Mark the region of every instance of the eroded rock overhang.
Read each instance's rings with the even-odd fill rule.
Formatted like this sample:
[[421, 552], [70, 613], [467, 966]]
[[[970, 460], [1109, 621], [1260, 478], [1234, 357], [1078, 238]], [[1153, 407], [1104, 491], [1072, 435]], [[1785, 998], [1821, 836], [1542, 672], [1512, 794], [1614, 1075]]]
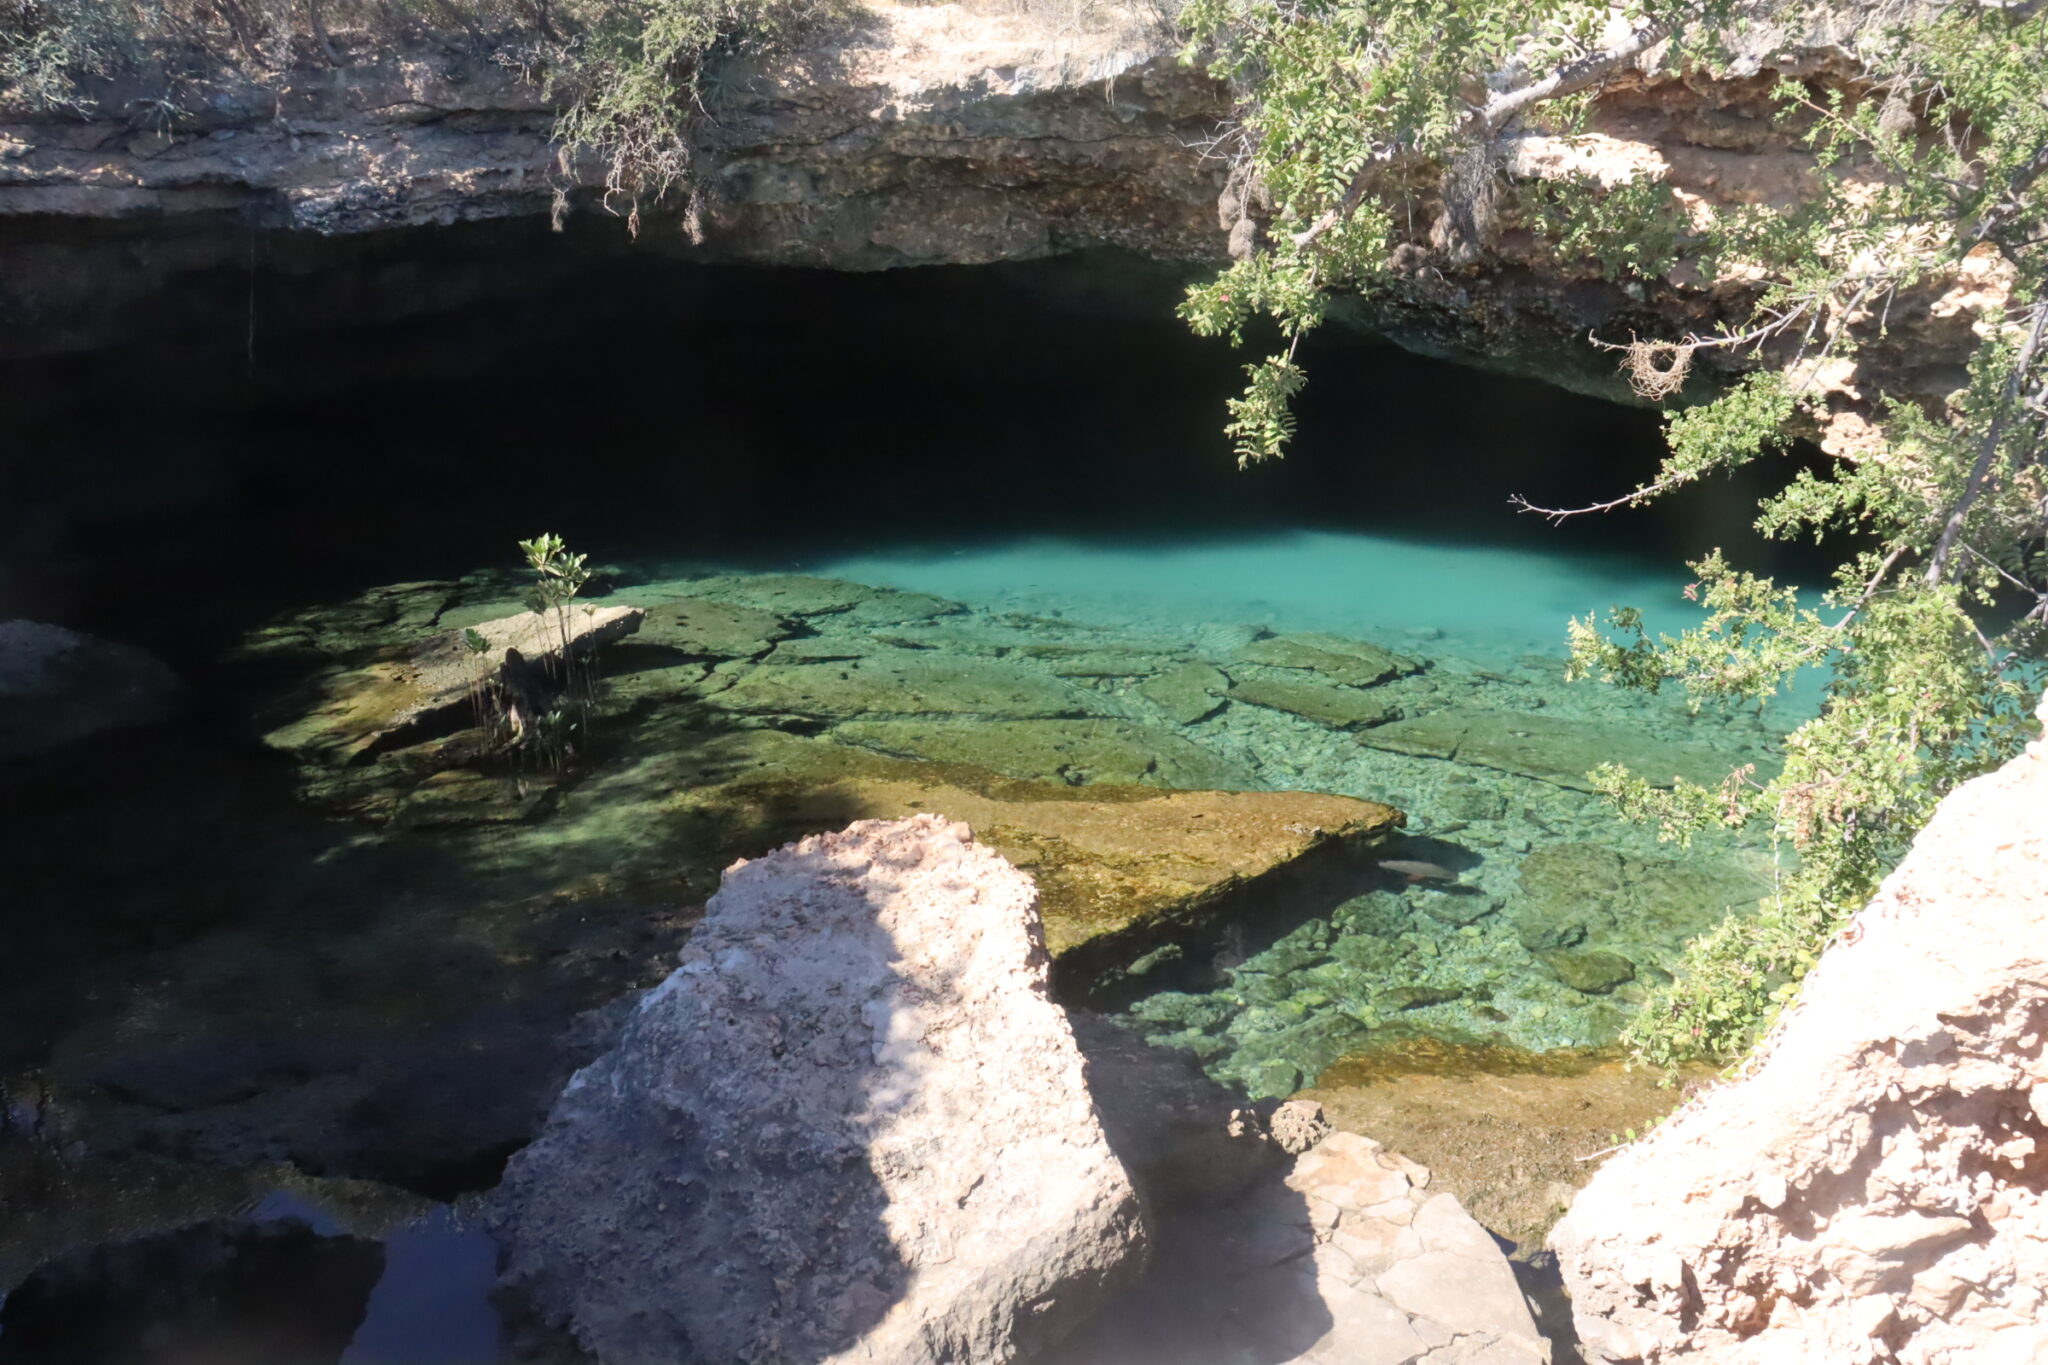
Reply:
[[[1005, 9], [870, 1], [855, 18], [784, 57], [720, 69], [699, 134], [700, 195], [690, 212], [652, 213], [634, 249], [719, 261], [852, 270], [1019, 260], [1106, 246], [1197, 268], [1224, 262], [1237, 205], [1218, 211], [1226, 170], [1214, 136], [1231, 108], [1226, 87], [1177, 61], [1178, 38], [1157, 8], [1131, 0], [1095, 6]], [[396, 52], [367, 42], [344, 44], [343, 64], [294, 69], [261, 86], [223, 79], [203, 103], [166, 119], [141, 89], [102, 89], [92, 119], [0, 110], [0, 356], [117, 345], [167, 280], [256, 255], [252, 239], [286, 243], [292, 270], [332, 269], [407, 231], [498, 219], [546, 223], [560, 193], [592, 220], [606, 216], [600, 166], [559, 157], [549, 96], [517, 64], [474, 44]], [[1690, 207], [1793, 202], [1814, 189], [1813, 168], [1770, 95], [1779, 76], [1854, 83], [1858, 37], [1937, 7], [1928, 0], [1849, 0], [1744, 30], [1729, 68], [1717, 76], [1623, 73], [1599, 93], [1584, 137], [1518, 134], [1503, 151], [1510, 178], [1655, 176]], [[1608, 396], [1626, 396], [1610, 362], [1583, 339], [1703, 331], [1746, 307], [1754, 281], [1703, 279], [1684, 262], [1660, 279], [1616, 281], [1590, 262], [1562, 264], [1535, 235], [1509, 221], [1479, 258], [1461, 262], [1404, 252], [1402, 280], [1370, 309], [1339, 312], [1418, 349], [1528, 373]], [[1854, 450], [1870, 392], [1940, 400], [1959, 385], [1981, 303], [2002, 293], [1995, 261], [1978, 273], [1892, 302], [1887, 335], [1860, 362], [1814, 376], [1838, 409], [1822, 433], [1835, 449]], [[440, 274], [402, 307], [456, 307], [476, 289]]]

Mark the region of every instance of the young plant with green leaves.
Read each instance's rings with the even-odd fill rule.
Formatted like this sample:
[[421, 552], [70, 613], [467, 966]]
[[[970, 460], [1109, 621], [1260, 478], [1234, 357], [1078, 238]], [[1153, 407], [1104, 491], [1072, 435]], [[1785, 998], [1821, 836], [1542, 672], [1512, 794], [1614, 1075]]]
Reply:
[[586, 554], [568, 552], [564, 539], [557, 535], [545, 533], [517, 543], [536, 579], [526, 598], [527, 609], [550, 619], [555, 628], [560, 649], [561, 680], [566, 685], [574, 651], [574, 628], [571, 605], [591, 577]]
[[[1783, 768], [1767, 779], [1746, 768], [1716, 787], [1660, 788], [1612, 766], [1597, 779], [1622, 810], [1681, 840], [1711, 825], [1767, 827], [1788, 853], [1779, 887], [1759, 916], [1733, 918], [1693, 946], [1675, 984], [1657, 995], [1631, 1031], [1639, 1052], [1657, 1062], [1740, 1053], [1950, 788], [2010, 756], [2029, 733], [2048, 623], [2048, 440], [2048, 0], [1959, 0], [1929, 17], [1860, 35], [1864, 73], [1857, 81], [1780, 80], [1779, 124], [1811, 158], [1808, 188], [1792, 206], [1682, 203], [1652, 170], [1516, 184], [1504, 171], [1517, 138], [1533, 132], [1568, 140], [1585, 132], [1592, 93], [1622, 75], [1710, 75], [1730, 61], [1730, 38], [1762, 19], [1796, 28], [1805, 13], [1797, 3], [1524, 0], [1190, 0], [1188, 57], [1234, 83], [1239, 117], [1222, 144], [1232, 152], [1233, 267], [1190, 291], [1181, 311], [1197, 332], [1240, 340], [1257, 317], [1278, 328], [1284, 348], [1254, 364], [1227, 426], [1242, 464], [1281, 455], [1293, 426], [1288, 404], [1305, 382], [1296, 349], [1338, 291], [1384, 294], [1421, 269], [1452, 273], [1484, 264], [1508, 221], [1546, 241], [1553, 265], [1646, 284], [1682, 264], [1694, 279], [1738, 282], [1718, 328], [1608, 343], [1646, 400], [1695, 399], [1667, 416], [1668, 458], [1642, 486], [1589, 508], [1530, 508], [1558, 518], [1636, 505], [1765, 456], [1829, 412], [1820, 377], [1872, 357], [1894, 314], [1920, 311], [1959, 278], [1978, 280], [1967, 383], [1941, 403], [1887, 393], [1880, 359], [1859, 370], [1867, 435], [1823, 472], [1805, 469], [1760, 509], [1760, 531], [1844, 546], [1832, 586], [1815, 595], [1748, 573], [1716, 553], [1692, 567], [1703, 621], [1676, 637], [1649, 638], [1633, 609], [1572, 625], [1572, 672], [1648, 690], [1679, 683], [1694, 706], [1767, 700], [1803, 668], [1829, 671], [1822, 712], [1786, 740]], [[1694, 363], [1704, 357], [1733, 382], [1704, 382]]]

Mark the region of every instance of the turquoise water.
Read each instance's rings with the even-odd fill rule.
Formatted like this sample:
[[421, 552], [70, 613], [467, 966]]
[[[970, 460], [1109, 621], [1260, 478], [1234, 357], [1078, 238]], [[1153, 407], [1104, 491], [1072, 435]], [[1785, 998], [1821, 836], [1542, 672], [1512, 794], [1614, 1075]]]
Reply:
[[[496, 1359], [504, 1337], [482, 1300], [490, 1247], [440, 1209], [320, 1221], [321, 1199], [273, 1199], [280, 1167], [346, 1201], [395, 1186], [438, 1201], [487, 1188], [571, 1070], [602, 1042], [604, 1010], [665, 974], [722, 865], [864, 813], [857, 775], [1068, 790], [1132, 783], [1343, 795], [1397, 805], [1408, 833], [1377, 855], [1442, 863], [1456, 884], [1409, 883], [1367, 864], [1240, 911], [1116, 1001], [1126, 1024], [1258, 1095], [1288, 1094], [1346, 1055], [1419, 1034], [1537, 1049], [1607, 1044], [1697, 931], [1768, 888], [1773, 852], [1755, 841], [1709, 838], [1684, 854], [1615, 819], [1581, 779], [1593, 761], [1638, 755], [1721, 768], [1762, 757], [1815, 700], [1811, 686], [1760, 715], [1562, 682], [1565, 622], [1622, 603], [1662, 631], [1689, 625], [1684, 559], [1741, 535], [1754, 490], [1727, 484], [1673, 512], [1549, 529], [1507, 507], [1511, 491], [1565, 503], [1617, 492], [1655, 465], [1655, 418], [1350, 342], [1324, 341], [1291, 459], [1239, 475], [1216, 433], [1240, 360], [1178, 328], [1170, 279], [1135, 301], [1105, 287], [1039, 288], [1066, 267], [864, 280], [706, 272], [663, 284], [646, 263], [550, 299], [263, 356], [214, 407], [166, 413], [154, 391], [109, 413], [104, 394], [132, 391], [133, 364], [84, 376], [69, 410], [48, 385], [23, 446], [65, 456], [22, 467], [0, 586], [14, 609], [155, 649], [190, 681], [192, 703], [177, 724], [113, 736], [0, 784], [19, 908], [0, 930], [0, 1110], [0, 1190], [7, 1281], [77, 1250], [208, 1220], [293, 1215], [381, 1248], [381, 1270], [350, 1249], [348, 1364]], [[641, 606], [648, 621], [604, 656], [605, 698], [567, 768], [472, 759], [438, 732], [337, 760], [310, 747], [353, 676], [447, 631], [520, 612], [526, 586], [512, 542], [551, 529], [608, 568], [597, 605]], [[1338, 638], [1337, 670], [1274, 652], [1302, 634]], [[1400, 655], [1386, 677], [1362, 683], [1341, 649]], [[1450, 715], [1465, 726], [1454, 745], [1413, 730]], [[714, 345], [674, 320], [720, 318]]]
[[[1161, 624], [1248, 621], [1278, 632], [1307, 630], [1417, 640], [1475, 661], [1506, 662], [1525, 654], [1561, 652], [1569, 620], [1604, 614], [1614, 605], [1639, 608], [1650, 634], [1677, 633], [1699, 623], [1702, 613], [1684, 599], [1685, 566], [1621, 554], [1573, 554], [1565, 537], [1550, 551], [1325, 531], [1293, 531], [1238, 538], [1170, 541], [1127, 547], [1055, 538], [1020, 540], [933, 553], [899, 552], [832, 557], [806, 566], [806, 572], [930, 593], [1021, 611], [1068, 612], [1104, 623]], [[1812, 669], [1797, 680], [1781, 709], [1787, 721], [1809, 714], [1825, 681]]]

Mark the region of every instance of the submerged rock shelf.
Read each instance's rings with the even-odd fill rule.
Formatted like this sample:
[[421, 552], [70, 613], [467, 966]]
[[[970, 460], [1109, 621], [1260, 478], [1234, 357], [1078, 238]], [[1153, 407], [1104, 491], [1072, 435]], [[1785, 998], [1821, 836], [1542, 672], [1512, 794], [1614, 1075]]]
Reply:
[[[562, 766], [486, 749], [469, 730], [463, 631], [503, 648], [524, 584], [508, 573], [393, 585], [281, 618], [241, 641], [226, 691], [268, 751], [208, 748], [176, 729], [120, 741], [124, 784], [90, 830], [50, 814], [102, 796], [91, 762], [50, 762], [37, 796], [9, 808], [37, 849], [23, 867], [22, 894], [43, 905], [86, 874], [92, 917], [38, 923], [37, 973], [9, 973], [7, 1076], [34, 1069], [37, 1138], [70, 1185], [123, 1192], [144, 1167], [161, 1188], [99, 1218], [34, 1221], [10, 1253], [19, 1269], [108, 1237], [236, 1214], [287, 1170], [343, 1190], [364, 1179], [440, 1198], [491, 1186], [571, 1073], [609, 1046], [626, 1001], [667, 972], [724, 867], [850, 820], [930, 814], [961, 822], [1037, 881], [1055, 990], [1259, 1097], [1297, 1092], [1345, 1058], [1425, 1037], [1537, 1050], [1606, 1042], [1686, 938], [1764, 889], [1761, 851], [1709, 842], [1681, 862], [1581, 788], [1584, 768], [1615, 757], [1656, 770], [1752, 760], [1769, 734], [1754, 718], [1694, 719], [1671, 705], [1562, 686], [1558, 659], [1489, 653], [1412, 629], [1377, 641], [1282, 624], [1075, 610], [1014, 594], [965, 601], [830, 577], [616, 569], [588, 601], [619, 632], [601, 651], [598, 705]], [[388, 725], [424, 688], [435, 698], [432, 723]]]
[[[1096, 620], [806, 575], [664, 574], [618, 570], [602, 605], [642, 613], [638, 632], [607, 653], [608, 691], [581, 774], [478, 772], [457, 749], [418, 745], [347, 766], [318, 761], [319, 745], [298, 744], [308, 796], [363, 819], [492, 843], [501, 862], [552, 866], [562, 892], [703, 895], [726, 862], [850, 820], [930, 811], [968, 822], [1045, 884], [1048, 933], [1069, 998], [1128, 1007], [1128, 1020], [1153, 1040], [1194, 1051], [1217, 1077], [1264, 1096], [1291, 1093], [1347, 1053], [1416, 1034], [1537, 1048], [1606, 1044], [1689, 938], [1767, 891], [1770, 867], [1761, 850], [1707, 840], [1683, 857], [1616, 821], [1584, 777], [1604, 761], [1699, 780], [1760, 757], [1768, 731], [1753, 717], [1693, 717], [1677, 706], [1564, 684], [1558, 658], [1465, 658], [1413, 631], [1399, 649], [1329, 633], [1138, 618]], [[283, 708], [296, 714], [425, 636], [493, 620], [518, 606], [509, 579], [483, 573], [466, 580], [406, 586], [277, 625], [255, 645], [321, 662]], [[1416, 879], [1379, 867], [1380, 859], [1439, 862], [1456, 880]]]

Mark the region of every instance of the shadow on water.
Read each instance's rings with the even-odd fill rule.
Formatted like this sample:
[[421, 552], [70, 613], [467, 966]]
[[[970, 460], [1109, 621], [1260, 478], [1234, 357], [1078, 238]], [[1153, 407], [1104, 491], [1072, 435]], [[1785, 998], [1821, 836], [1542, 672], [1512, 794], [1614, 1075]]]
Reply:
[[[917, 1049], [856, 1050], [872, 1063], [843, 1069], [823, 1088], [800, 1041], [788, 1054], [693, 1057], [708, 1085], [738, 1069], [794, 1069], [813, 1083], [784, 1090], [771, 1112], [740, 1115], [743, 1133], [709, 1110], [693, 1114], [662, 1104], [659, 1085], [625, 1085], [636, 1100], [556, 1169], [553, 1188], [526, 1212], [551, 1228], [547, 1274], [576, 1265], [598, 1292], [576, 1304], [609, 1359], [701, 1360], [737, 1359], [748, 1333], [781, 1331], [778, 1358], [794, 1365], [824, 1359], [882, 1321], [908, 1289], [915, 1268], [887, 1255], [887, 1196], [880, 1172], [913, 1168], [948, 1098], [925, 1091]], [[498, 1244], [445, 1206], [401, 1220], [334, 1213], [319, 1196], [275, 1191], [251, 1204], [231, 1180], [187, 1197], [242, 1214], [183, 1223], [141, 1198], [126, 1236], [65, 1250], [53, 1239], [41, 1266], [0, 1299], [0, 1364], [36, 1365], [491, 1365], [513, 1358], [565, 1362], [588, 1359], [497, 1288]], [[1118, 1156], [1139, 1181], [1158, 1235], [1155, 1264], [1069, 1346], [1053, 1353], [1020, 1322], [1028, 1357], [1068, 1365], [1239, 1365], [1290, 1360], [1333, 1327], [1309, 1280], [1276, 1271], [1270, 1288], [1246, 1292], [1243, 1272], [1297, 1264], [1314, 1247], [1305, 1202], [1273, 1180], [1226, 1179], [1228, 1200], [1206, 1206], [1161, 1173], [1178, 1158], [1159, 1120], [1186, 1125], [1188, 1116], [1150, 1102], [1136, 1078], [1163, 1065], [1220, 1097], [1183, 1056], [1157, 1053], [1103, 1020], [1079, 1024], [1093, 1097]], [[374, 1050], [357, 1034], [166, 1042], [100, 1082], [156, 1110], [134, 1164], [205, 1162], [249, 1155], [178, 1148], [181, 1097], [200, 1094], [232, 1110], [269, 1080], [320, 1092]], [[421, 1116], [438, 1102], [499, 1111], [490, 1122], [534, 1125], [562, 1077], [522, 1078], [506, 1056], [479, 1056], [430, 1031], [407, 1037], [416, 1050], [389, 1062], [397, 1092], [376, 1092], [336, 1118], [316, 1095], [278, 1109], [281, 1143], [314, 1131], [346, 1146], [351, 1118], [368, 1105], [389, 1105], [389, 1129], [355, 1133], [351, 1172], [405, 1184], [403, 1171], [373, 1169], [379, 1137], [419, 1146]], [[899, 941], [877, 920], [812, 949], [836, 979], [880, 970], [892, 1016], [881, 1026], [861, 1012], [864, 991], [822, 997], [806, 991], [800, 970], [747, 1007], [758, 1017], [809, 1018], [801, 1037], [916, 1036], [961, 1006], [894, 965], [933, 947]], [[24, 1157], [43, 1164], [46, 1193], [63, 1197], [93, 1175], [94, 1157], [61, 1152], [63, 1116], [43, 1114], [38, 1097], [0, 1139], [0, 1189], [22, 1195], [14, 1169]], [[778, 1302], [770, 1283], [792, 1236], [804, 1249], [806, 1278], [833, 1301], [798, 1304], [786, 1322], [764, 1322], [735, 1306]], [[793, 1164], [768, 1133], [777, 1123], [843, 1143], [848, 1160]], [[606, 1302], [604, 1285], [704, 1286], [651, 1304], [636, 1293]], [[724, 1147], [743, 1140], [752, 1182], [735, 1193]], [[702, 1199], [719, 1217], [693, 1220], [677, 1207]], [[301, 1170], [322, 1170], [304, 1149], [286, 1151]], [[487, 1092], [515, 1091], [514, 1118]], [[463, 974], [444, 960], [434, 970], [444, 983]], [[590, 1035], [593, 1052], [615, 1036], [603, 1027]], [[806, 1321], [822, 1327], [812, 1338], [788, 1329]], [[638, 1254], [633, 1276], [613, 1273]], [[465, 1085], [463, 1066], [487, 1082]]]
[[312, 1365], [338, 1361], [363, 1320], [372, 1289], [385, 1269], [385, 1254], [376, 1241], [346, 1236], [323, 1236], [297, 1221], [272, 1223], [212, 1222], [71, 1254], [47, 1265], [9, 1293], [0, 1308], [0, 1365], [182, 1365]]

